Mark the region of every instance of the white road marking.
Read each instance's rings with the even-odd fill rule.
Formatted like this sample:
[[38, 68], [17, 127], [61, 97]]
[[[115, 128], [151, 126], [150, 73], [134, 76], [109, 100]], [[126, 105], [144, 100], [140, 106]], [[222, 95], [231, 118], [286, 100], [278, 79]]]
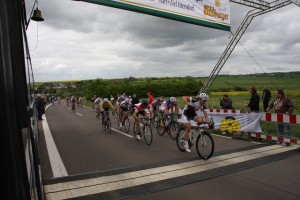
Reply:
[[[215, 136], [228, 139], [232, 139], [234, 138], [223, 135], [213, 134], [211, 135]], [[252, 141], [249, 143], [258, 144], [263, 144], [261, 143]]]
[[202, 172], [243, 162], [255, 159], [273, 155], [299, 148], [297, 145], [286, 147], [275, 145], [239, 152], [213, 157], [208, 160], [198, 160], [182, 163], [148, 169], [124, 173], [81, 180], [60, 183], [49, 185], [45, 185], [44, 187], [47, 199], [49, 200], [56, 199], [54, 200], [73, 198], [106, 192], [122, 189], [165, 180], [184, 176]]
[[112, 130], [119, 133], [131, 138], [132, 138], [134, 137], [130, 135], [122, 132], [113, 128], [110, 129]]
[[83, 117], [83, 115], [79, 113], [76, 112], [77, 115], [79, 115]]
[[[42, 121], [43, 129], [45, 137], [46, 145], [48, 152], [49, 157], [52, 170], [54, 178], [55, 177], [59, 177], [68, 176], [68, 174], [61, 158], [54, 141], [50, 130], [47, 122], [46, 115], [43, 115], [43, 119], [45, 119]], [[49, 104], [46, 108], [46, 110], [47, 110], [50, 105]]]

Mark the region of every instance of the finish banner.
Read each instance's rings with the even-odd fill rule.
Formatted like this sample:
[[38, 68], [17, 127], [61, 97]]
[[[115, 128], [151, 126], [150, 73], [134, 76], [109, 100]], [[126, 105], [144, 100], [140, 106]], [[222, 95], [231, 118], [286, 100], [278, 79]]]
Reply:
[[[262, 115], [262, 113], [238, 113], [234, 114], [234, 113], [230, 114], [224, 113], [208, 113], [208, 115], [211, 120], [211, 121], [215, 123], [215, 129], [219, 129], [223, 132], [252, 132], [261, 133], [262, 131], [261, 127], [260, 126], [260, 122]], [[177, 121], [181, 123], [187, 123], [186, 119], [184, 115], [182, 115], [182, 117]], [[192, 121], [191, 122], [192, 125], [196, 126], [196, 122]], [[199, 112], [198, 114], [203, 117], [203, 113]]]
[[113, 7], [132, 11], [151, 15], [174, 20], [188, 23], [202, 26], [209, 27], [222, 30], [230, 31], [230, 13], [229, 0], [82, 0], [82, 1]]

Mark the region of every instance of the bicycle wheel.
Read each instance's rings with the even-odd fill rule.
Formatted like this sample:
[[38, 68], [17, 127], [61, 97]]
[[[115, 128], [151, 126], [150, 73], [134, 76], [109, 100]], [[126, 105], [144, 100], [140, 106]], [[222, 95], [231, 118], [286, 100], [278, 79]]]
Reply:
[[150, 125], [145, 125], [143, 133], [144, 134], [144, 138], [145, 142], [147, 145], [151, 145], [153, 138], [152, 131]]
[[177, 135], [178, 125], [177, 123], [173, 121], [171, 125], [170, 126], [169, 130], [170, 136], [173, 140], [176, 140]]
[[210, 158], [213, 155], [214, 151], [214, 141], [210, 133], [210, 131], [206, 130], [204, 130], [201, 135], [200, 133], [199, 135], [196, 142], [196, 146], [197, 152], [200, 158], [206, 160]]
[[105, 123], [106, 132], [107, 131], [109, 131], [107, 132], [111, 134], [111, 122], [109, 118], [108, 118]]
[[180, 151], [184, 152], [186, 151], [184, 147], [185, 143], [185, 140], [183, 139], [186, 131], [185, 132], [185, 127], [182, 127], [178, 129], [176, 138], [176, 142], [177, 146]]
[[157, 124], [157, 129], [156, 127], [158, 135], [163, 136], [165, 132], [165, 128], [161, 126], [163, 125], [162, 124], [161, 121], [158, 121]]
[[124, 131], [127, 133], [129, 133], [130, 129], [130, 121], [128, 117], [124, 120], [124, 126], [123, 124], [124, 128]]

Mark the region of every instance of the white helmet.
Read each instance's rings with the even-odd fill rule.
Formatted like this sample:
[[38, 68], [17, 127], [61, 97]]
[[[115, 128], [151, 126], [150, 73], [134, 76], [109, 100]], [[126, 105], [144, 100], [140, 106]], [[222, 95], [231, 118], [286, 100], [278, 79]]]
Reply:
[[127, 98], [126, 97], [124, 101], [127, 103], [129, 103], [129, 99]]
[[198, 98], [202, 99], [207, 101], [209, 98], [209, 96], [205, 93], [200, 93], [198, 96]]
[[106, 98], [105, 97], [103, 101], [105, 102], [108, 102], [108, 99]]
[[176, 98], [174, 97], [170, 97], [170, 101], [173, 102], [177, 102]]

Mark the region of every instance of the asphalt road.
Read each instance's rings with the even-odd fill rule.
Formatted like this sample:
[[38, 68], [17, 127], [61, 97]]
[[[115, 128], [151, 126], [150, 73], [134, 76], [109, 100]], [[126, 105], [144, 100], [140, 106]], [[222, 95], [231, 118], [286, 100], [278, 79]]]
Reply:
[[[177, 149], [176, 142], [166, 135], [160, 137], [153, 126], [151, 130], [154, 134], [153, 143], [149, 146], [142, 140], [137, 141], [133, 136], [132, 129], [128, 135], [120, 133], [117, 124], [116, 116], [111, 116], [113, 128], [118, 131], [113, 130], [111, 134], [104, 132], [100, 120], [97, 120], [93, 111], [88, 107], [78, 108], [74, 113], [64, 105], [53, 104], [46, 111], [47, 120], [53, 138], [68, 175], [62, 178], [54, 177], [41, 123], [39, 124], [40, 134], [40, 152], [42, 171], [42, 176], [45, 185], [73, 180], [80, 180], [92, 177], [106, 176], [152, 168], [177, 164], [199, 160], [196, 151], [193, 147], [191, 153], [181, 152]], [[300, 192], [298, 188], [300, 181], [300, 174], [298, 169], [300, 165], [300, 155], [298, 151], [292, 150], [287, 152], [243, 162], [211, 170], [207, 173], [197, 173], [197, 176], [189, 175], [129, 188], [115, 191], [104, 192], [100, 195], [96, 194], [77, 198], [81, 199], [122, 199], [126, 198], [141, 199], [162, 199], [166, 198], [179, 199], [201, 199], [205, 198], [216, 199], [300, 199]], [[218, 136], [213, 136], [215, 143], [215, 157], [243, 151], [259, 149], [266, 145], [237, 140]]]

